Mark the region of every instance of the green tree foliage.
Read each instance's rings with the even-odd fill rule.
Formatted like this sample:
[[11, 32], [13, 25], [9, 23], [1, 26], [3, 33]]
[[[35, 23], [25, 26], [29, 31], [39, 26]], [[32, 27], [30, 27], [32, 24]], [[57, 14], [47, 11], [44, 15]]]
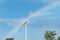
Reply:
[[60, 40], [60, 37], [58, 37], [58, 40]]
[[6, 38], [6, 40], [14, 40], [14, 38]]
[[44, 38], [46, 39], [44, 40], [55, 40], [55, 35], [56, 35], [55, 31], [46, 31], [45, 34]]

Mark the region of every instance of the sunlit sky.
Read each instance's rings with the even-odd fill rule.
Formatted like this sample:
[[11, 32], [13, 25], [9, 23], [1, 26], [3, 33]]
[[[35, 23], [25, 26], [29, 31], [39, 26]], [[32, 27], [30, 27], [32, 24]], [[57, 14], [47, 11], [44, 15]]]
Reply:
[[[25, 40], [25, 36], [26, 38], [25, 33], [25, 29], [23, 28], [20, 32], [20, 29], [19, 29], [25, 19], [27, 19], [29, 15], [31, 15], [33, 16], [30, 18], [29, 19], [28, 21], [30, 22], [26, 25], [27, 27], [27, 31], [28, 29], [27, 33], [27, 37], [28, 39], [26, 40], [43, 40], [43, 36], [45, 31], [47, 30], [51, 30], [56, 31], [58, 35], [57, 36], [59, 35], [60, 36], [59, 32], [60, 34], [59, 30], [60, 26], [60, 1], [58, 0], [0, 0], [0, 40], [5, 40], [5, 38], [12, 38], [12, 37], [16, 40]], [[34, 16], [31, 14], [33, 14], [37, 14]]]

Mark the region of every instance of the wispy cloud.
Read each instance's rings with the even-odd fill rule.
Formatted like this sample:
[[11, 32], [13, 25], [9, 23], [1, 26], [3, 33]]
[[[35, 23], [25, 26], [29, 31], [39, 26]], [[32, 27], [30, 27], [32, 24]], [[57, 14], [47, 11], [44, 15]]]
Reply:
[[[5, 38], [7, 38], [13, 34], [16, 30], [20, 28], [20, 27], [24, 21], [24, 19], [1, 19], [2, 21], [1, 22], [5, 23], [7, 25], [11, 25], [13, 27], [6, 35], [6, 36], [2, 39], [5, 40]], [[7, 23], [7, 21], [8, 21], [8, 22]], [[9, 23], [9, 21], [10, 21], [10, 22]]]
[[[6, 34], [5, 38], [10, 36], [11, 35], [19, 28], [20, 28], [21, 25], [24, 21], [25, 20], [21, 18], [17, 19], [13, 18], [15, 19], [9, 18], [0, 18], [0, 24], [3, 24], [9, 26], [7, 27], [5, 25], [5, 29], [6, 28], [13, 28], [11, 30], [9, 29], [8, 33]], [[5, 39], [4, 38], [4, 40], [5, 40]]]
[[21, 20], [23, 19], [10, 19], [4, 18], [0, 18], [0, 23], [3, 23], [7, 25], [18, 25], [15, 23], [17, 23]]
[[[14, 21], [11, 23], [9, 22], [7, 23], [8, 25], [12, 25], [12, 24], [14, 25], [14, 28], [10, 32], [8, 32], [7, 36], [4, 39], [10, 36], [11, 35], [21, 26], [22, 23], [24, 23], [24, 21], [26, 21], [27, 20], [28, 21], [30, 18], [37, 16], [37, 15], [41, 14], [41, 12], [47, 8], [51, 7], [57, 4], [59, 4], [60, 2], [54, 2], [53, 4], [47, 5], [47, 6], [41, 9], [37, 10], [36, 12], [30, 12], [30, 15], [27, 18], [23, 18], [23, 19], [12, 19]], [[0, 21], [4, 22], [5, 23], [7, 22], [5, 20], [11, 20], [11, 19], [0, 19]], [[51, 15], [51, 13], [50, 12], [46, 12], [45, 14], [42, 14], [42, 15]], [[15, 24], [15, 23], [17, 23]], [[14, 24], [15, 24], [15, 25]], [[17, 25], [16, 25], [17, 24]]]
[[53, 13], [51, 12], [47, 12], [49, 11], [43, 12], [43, 11], [47, 9], [56, 5], [60, 4], [60, 1], [55, 1], [57, 2], [54, 2], [48, 5], [43, 7], [44, 8], [41, 8], [34, 12], [28, 12], [30, 13], [28, 17], [32, 18], [33, 17], [37, 16], [38, 15], [42, 15], [40, 16], [45, 15], [43, 16], [47, 15], [51, 15]]

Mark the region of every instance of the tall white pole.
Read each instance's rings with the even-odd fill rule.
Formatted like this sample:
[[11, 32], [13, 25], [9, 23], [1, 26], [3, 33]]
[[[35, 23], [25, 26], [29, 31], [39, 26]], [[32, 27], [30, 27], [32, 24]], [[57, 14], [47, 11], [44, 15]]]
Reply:
[[25, 32], [25, 40], [27, 40], [27, 25], [26, 23]]

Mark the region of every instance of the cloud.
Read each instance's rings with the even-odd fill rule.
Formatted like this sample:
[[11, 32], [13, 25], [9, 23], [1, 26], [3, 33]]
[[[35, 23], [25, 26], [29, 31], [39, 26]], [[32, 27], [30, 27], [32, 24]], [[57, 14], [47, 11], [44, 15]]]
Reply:
[[[48, 9], [59, 4], [60, 4], [60, 1], [56, 1], [58, 2], [55, 2], [46, 6], [45, 6], [42, 8], [34, 12], [28, 12], [31, 14], [29, 16], [32, 21], [34, 18], [37, 18], [37, 19], [34, 20], [34, 22], [37, 22], [35, 20], [40, 20], [38, 18], [46, 19], [54, 19], [58, 18], [53, 16], [54, 13], [49, 11], [50, 10], [46, 10]], [[33, 21], [31, 22], [33, 23]], [[30, 25], [30, 27], [31, 27], [31, 26]]]
[[[38, 10], [38, 12], [35, 12], [35, 13], [37, 13], [38, 15], [36, 15], [36, 17], [33, 18], [30, 21], [32, 24], [28, 24], [29, 29], [28, 29], [30, 34], [31, 34], [32, 37], [34, 34], [33, 34], [34, 32], [37, 32], [38, 28], [40, 27], [40, 29], [42, 29], [44, 32], [48, 30], [55, 30], [56, 31], [57, 29], [59, 30], [58, 28], [59, 28], [60, 24], [59, 24], [59, 21], [58, 21], [59, 19], [55, 19], [56, 17], [51, 17], [52, 14], [54, 14], [52, 12], [49, 12], [49, 10], [51, 10], [52, 8], [50, 9], [50, 7], [53, 7], [54, 6], [55, 7], [55, 5], [59, 4], [59, 3], [54, 3], [52, 6], [51, 5], [46, 7], [46, 8], [44, 8], [43, 10]], [[43, 15], [44, 17], [48, 15], [48, 16], [50, 15], [51, 18], [53, 19], [50, 19], [50, 18], [48, 20], [45, 20], [47, 17], [45, 19], [43, 18], [43, 19], [40, 19]], [[33, 32], [30, 33], [30, 30], [29, 31], [30, 27], [34, 27], [33, 29], [31, 28], [31, 31], [33, 31]], [[46, 10], [46, 8], [48, 8], [49, 7], [49, 10]], [[36, 18], [39, 15], [39, 18]], [[41, 33], [41, 30], [40, 33], [42, 34], [43, 32]], [[34, 13], [34, 12], [31, 12], [31, 13]], [[37, 29], [34, 28], [37, 27]], [[31, 37], [29, 38], [32, 39]], [[54, 11], [53, 9], [52, 11]], [[42, 27], [44, 28], [42, 29]], [[43, 11], [41, 12], [41, 11]], [[45, 9], [45, 10], [44, 10]], [[46, 10], [46, 11], [45, 10]], [[33, 16], [32, 16], [33, 17]], [[41, 16], [41, 17], [40, 16]], [[47, 26], [47, 27], [46, 27]], [[35, 30], [34, 30], [35, 29]], [[33, 30], [34, 30], [34, 31]], [[35, 30], [36, 30], [36, 31]], [[32, 34], [31, 33], [32, 33]], [[40, 37], [40, 36], [39, 36]]]
[[6, 24], [6, 25], [10, 25], [15, 28], [13, 28], [13, 29], [9, 31], [3, 39], [4, 40], [6, 38], [7, 38], [13, 34], [16, 30], [20, 28], [23, 23], [24, 23], [25, 19], [24, 18], [22, 19], [0, 19], [3, 21], [0, 21]]
[[16, 24], [22, 20], [23, 19], [14, 19], [4, 18], [0, 18], [0, 23], [3, 23], [7, 25], [18, 25]]
[[48, 12], [43, 12], [37, 16], [49, 16], [50, 14], [50, 16], [54, 13], [50, 12], [46, 11]]
[[41, 17], [49, 17], [50, 15], [50, 17], [54, 14], [51, 12], [47, 12], [49, 11], [45, 12], [39, 13], [30, 12], [30, 15], [28, 16], [30, 19], [36, 16]]
[[52, 3], [48, 5], [47, 5], [42, 8], [41, 8], [34, 12], [28, 12], [30, 13], [29, 17], [34, 17], [38, 15], [51, 15], [52, 13], [53, 12], [45, 11], [45, 10], [49, 9], [49, 8], [54, 6], [60, 4], [60, 1], [57, 1]]
[[[1, 19], [1, 22], [6, 23], [9, 25], [12, 25], [13, 23], [14, 28], [13, 29], [9, 31], [7, 35], [4, 39], [7, 37], [8, 37], [14, 33], [21, 25], [23, 22], [24, 24], [24, 21], [28, 20], [27, 21], [33, 17], [34, 17], [40, 14], [41, 15], [51, 15], [53, 13], [50, 12], [46, 12], [42, 14], [41, 12], [45, 10], [45, 9], [56, 5], [56, 4], [60, 3], [60, 2], [55, 2], [55, 3], [48, 5], [45, 7], [36, 11], [37, 12], [30, 12], [29, 16], [27, 18], [19, 19]], [[12, 20], [14, 22], [10, 22], [12, 23], [5, 21], [7, 20]], [[16, 22], [17, 25], [15, 25]]]
[[[0, 27], [2, 29], [3, 28], [3, 30], [1, 30], [2, 32], [1, 32], [3, 35], [2, 36], [4, 37], [3, 35], [7, 35], [8, 32], [10, 32], [12, 28], [13, 29], [13, 28], [16, 28], [18, 26], [18, 24], [21, 24], [22, 19], [9, 19], [9, 18], [0, 18]], [[4, 25], [1, 27], [1, 25]], [[6, 31], [4, 31], [4, 28]], [[5, 32], [6, 34], [3, 34]], [[6, 26], [5, 26], [6, 25]], [[3, 27], [4, 26], [4, 27]], [[6, 29], [5, 28], [6, 28]], [[0, 37], [1, 37], [1, 36]]]

